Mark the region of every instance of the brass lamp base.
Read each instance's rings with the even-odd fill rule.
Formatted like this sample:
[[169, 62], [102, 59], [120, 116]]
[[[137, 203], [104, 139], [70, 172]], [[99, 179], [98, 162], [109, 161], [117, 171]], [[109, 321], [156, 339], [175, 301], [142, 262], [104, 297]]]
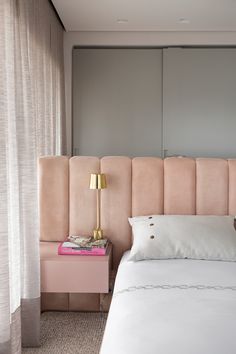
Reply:
[[103, 230], [99, 228], [95, 229], [94, 229], [93, 233], [93, 237], [96, 241], [97, 240], [103, 239]]

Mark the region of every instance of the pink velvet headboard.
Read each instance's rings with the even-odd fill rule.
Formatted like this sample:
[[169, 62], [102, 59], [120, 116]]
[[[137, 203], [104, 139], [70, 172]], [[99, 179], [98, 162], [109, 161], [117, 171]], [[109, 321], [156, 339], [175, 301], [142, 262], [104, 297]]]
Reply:
[[153, 157], [139, 157], [131, 159], [127, 157], [105, 157], [101, 159], [94, 157], [85, 157], [81, 156], [72, 158], [62, 157], [44, 157], [39, 159], [40, 189], [40, 211], [41, 241], [62, 241], [69, 234], [91, 234], [96, 222], [96, 193], [89, 189], [90, 173], [102, 172], [106, 174], [108, 187], [101, 194], [101, 209], [102, 227], [106, 236], [113, 242], [114, 267], [117, 266], [124, 251], [131, 247], [131, 230], [128, 223], [128, 216], [155, 214], [189, 214], [236, 215], [236, 160], [231, 160], [207, 158], [200, 158], [196, 159], [172, 157], [164, 160]]

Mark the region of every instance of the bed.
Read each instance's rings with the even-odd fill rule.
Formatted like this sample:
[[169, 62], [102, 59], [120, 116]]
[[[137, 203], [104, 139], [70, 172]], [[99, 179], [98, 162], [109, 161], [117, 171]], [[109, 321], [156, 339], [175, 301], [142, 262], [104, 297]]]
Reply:
[[101, 349], [100, 354], [200, 354], [234, 354], [236, 346], [236, 262], [229, 262], [178, 259], [164, 260], [150, 260], [138, 262], [127, 261], [128, 253], [125, 253], [119, 267], [112, 301]]
[[[117, 274], [113, 297], [101, 348], [100, 354], [200, 354], [234, 354], [236, 350], [236, 262], [233, 258], [228, 261], [216, 257], [209, 260], [205, 259], [167, 259], [130, 261], [130, 251], [123, 255]], [[148, 215], [151, 205], [156, 214], [174, 215], [219, 216], [235, 215], [236, 181], [236, 175], [232, 168], [235, 164], [235, 160], [211, 159], [190, 159], [172, 158], [164, 161], [163, 177], [164, 181], [157, 194], [161, 172], [154, 174], [154, 168], [151, 176], [150, 162], [142, 165], [144, 161], [139, 161], [138, 173], [136, 164], [132, 179], [132, 215]], [[162, 195], [163, 190], [163, 206], [158, 209]], [[234, 242], [234, 255], [236, 249]], [[153, 204], [154, 197], [156, 205]]]

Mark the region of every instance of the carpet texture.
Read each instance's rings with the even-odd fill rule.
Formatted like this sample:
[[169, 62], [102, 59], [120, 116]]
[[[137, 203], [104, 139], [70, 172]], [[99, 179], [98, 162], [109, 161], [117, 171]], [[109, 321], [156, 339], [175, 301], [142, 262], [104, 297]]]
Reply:
[[54, 354], [99, 354], [102, 339], [105, 327], [107, 317], [107, 313], [58, 312], [46, 312], [41, 315], [41, 348], [24, 348], [22, 352], [24, 354], [33, 354], [35, 353], [39, 354], [43, 353]]

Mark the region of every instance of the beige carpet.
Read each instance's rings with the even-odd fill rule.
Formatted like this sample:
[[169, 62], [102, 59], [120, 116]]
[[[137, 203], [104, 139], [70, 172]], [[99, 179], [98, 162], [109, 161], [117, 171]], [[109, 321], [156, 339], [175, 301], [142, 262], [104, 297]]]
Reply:
[[23, 354], [45, 353], [52, 354], [98, 354], [100, 347], [106, 322], [107, 314], [105, 313], [93, 313], [71, 312], [46, 312], [41, 315], [41, 348], [27, 348], [23, 349]]

